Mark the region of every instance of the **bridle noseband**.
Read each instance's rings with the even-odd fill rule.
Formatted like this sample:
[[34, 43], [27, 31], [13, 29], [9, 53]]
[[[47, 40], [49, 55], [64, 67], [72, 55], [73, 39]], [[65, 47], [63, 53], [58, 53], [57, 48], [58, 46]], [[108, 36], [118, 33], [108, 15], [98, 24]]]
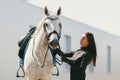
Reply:
[[52, 34], [56, 34], [58, 38], [58, 41], [60, 39], [60, 35], [55, 31], [50, 32], [47, 36], [46, 34], [48, 41], [49, 39]]

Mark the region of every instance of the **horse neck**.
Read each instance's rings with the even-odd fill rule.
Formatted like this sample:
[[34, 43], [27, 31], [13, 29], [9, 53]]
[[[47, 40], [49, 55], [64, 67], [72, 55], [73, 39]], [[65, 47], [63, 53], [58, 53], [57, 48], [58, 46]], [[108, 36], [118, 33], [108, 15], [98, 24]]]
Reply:
[[46, 37], [46, 33], [45, 33], [43, 28], [41, 28], [41, 30], [36, 34], [35, 39], [35, 43], [36, 47], [35, 45], [36, 51], [37, 54], [41, 53], [45, 53], [47, 51], [48, 45], [48, 41]]

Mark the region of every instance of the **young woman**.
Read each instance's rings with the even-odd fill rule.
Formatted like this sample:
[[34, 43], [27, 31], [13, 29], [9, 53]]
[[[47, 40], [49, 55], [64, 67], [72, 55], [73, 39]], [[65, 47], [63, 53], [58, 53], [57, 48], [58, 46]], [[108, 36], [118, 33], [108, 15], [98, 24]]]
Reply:
[[68, 63], [71, 67], [70, 72], [71, 73], [70, 76], [70, 80], [85, 80], [86, 75], [85, 72], [87, 65], [91, 63], [92, 62], [94, 67], [95, 65], [96, 67], [96, 57], [97, 55], [96, 46], [93, 34], [89, 32], [87, 32], [83, 34], [82, 35], [80, 39], [80, 47], [81, 45], [80, 49], [79, 49], [75, 51], [73, 51], [69, 53], [63, 53], [62, 51], [58, 50], [57, 51], [58, 54], [62, 56], [62, 58], [63, 62], [64, 62]]

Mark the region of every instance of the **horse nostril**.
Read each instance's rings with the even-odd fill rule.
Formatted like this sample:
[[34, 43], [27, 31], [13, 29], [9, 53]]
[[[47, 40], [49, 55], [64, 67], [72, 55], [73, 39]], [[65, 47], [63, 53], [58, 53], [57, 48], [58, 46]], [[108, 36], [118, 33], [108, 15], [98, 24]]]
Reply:
[[58, 45], [59, 44], [57, 39], [55, 39], [51, 41], [50, 44], [50, 45], [54, 47]]

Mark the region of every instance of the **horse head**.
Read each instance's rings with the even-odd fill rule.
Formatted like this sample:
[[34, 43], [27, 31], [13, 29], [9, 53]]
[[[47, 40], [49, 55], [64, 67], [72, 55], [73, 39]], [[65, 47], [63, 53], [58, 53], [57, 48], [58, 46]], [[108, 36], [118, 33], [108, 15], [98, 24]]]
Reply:
[[49, 13], [47, 7], [45, 7], [44, 12], [46, 16], [45, 19], [44, 25], [44, 29], [46, 33], [46, 37], [47, 37], [49, 43], [49, 47], [53, 49], [57, 48], [57, 47], [59, 44], [59, 40], [61, 36], [61, 30], [62, 26], [60, 21], [59, 16], [61, 12], [61, 7], [59, 7], [59, 10], [58, 8], [57, 13]]

